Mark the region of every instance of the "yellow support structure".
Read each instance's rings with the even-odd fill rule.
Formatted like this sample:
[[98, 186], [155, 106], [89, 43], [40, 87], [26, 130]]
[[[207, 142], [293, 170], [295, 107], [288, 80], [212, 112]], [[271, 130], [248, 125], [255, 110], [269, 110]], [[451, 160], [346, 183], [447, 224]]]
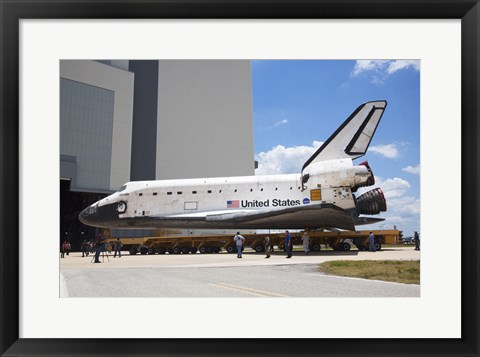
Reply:
[[[167, 253], [180, 254], [195, 253], [199, 251], [202, 253], [218, 253], [223, 249], [229, 252], [236, 252], [232, 234], [220, 234], [218, 235], [192, 235], [188, 236], [170, 235], [154, 237], [132, 238], [120, 238], [125, 250], [129, 250], [133, 254], [139, 253], [144, 254], [162, 254]], [[368, 246], [368, 239], [370, 231], [308, 231], [310, 239], [310, 247], [312, 251], [317, 251], [321, 249], [321, 245], [328, 245], [334, 249], [339, 250], [347, 250], [345, 244], [351, 243], [361, 250]], [[285, 233], [261, 233], [257, 234], [243, 234], [245, 241], [244, 247], [249, 247], [258, 252], [264, 251], [263, 241], [267, 234], [270, 238], [270, 244], [278, 249], [283, 249]], [[402, 241], [402, 233], [398, 230], [373, 230], [379, 250], [383, 244], [400, 244]], [[291, 232], [292, 241], [293, 245], [302, 245], [301, 237], [304, 231]], [[110, 237], [107, 243], [112, 243], [117, 239], [114, 237]]]

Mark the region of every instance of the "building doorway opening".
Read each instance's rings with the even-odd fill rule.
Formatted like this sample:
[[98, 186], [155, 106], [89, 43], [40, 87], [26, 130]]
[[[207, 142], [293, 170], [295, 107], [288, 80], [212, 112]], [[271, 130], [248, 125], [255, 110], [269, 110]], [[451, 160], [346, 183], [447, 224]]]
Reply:
[[83, 240], [94, 242], [98, 234], [99, 229], [82, 224], [78, 218], [79, 213], [86, 207], [107, 196], [106, 194], [82, 192], [72, 192], [70, 189], [71, 180], [61, 179], [60, 182], [60, 248], [64, 241], [68, 240], [70, 242], [72, 251], [79, 251]]

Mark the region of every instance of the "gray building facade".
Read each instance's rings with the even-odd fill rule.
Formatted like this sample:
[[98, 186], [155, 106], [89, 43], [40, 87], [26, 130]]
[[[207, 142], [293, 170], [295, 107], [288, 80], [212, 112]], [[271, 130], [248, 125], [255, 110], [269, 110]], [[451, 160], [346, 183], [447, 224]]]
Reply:
[[[110, 192], [116, 190], [125, 182], [130, 180], [131, 145], [131, 130], [133, 119], [133, 93], [134, 75], [130, 72], [94, 61], [75, 61], [65, 60], [60, 62], [60, 177], [71, 181], [71, 190], [81, 192]], [[71, 176], [73, 171], [75, 175]]]
[[80, 229], [76, 217], [78, 211], [97, 200], [100, 195], [105, 195], [117, 190], [127, 181], [225, 176], [254, 175], [252, 94], [250, 61], [242, 60], [61, 60], [60, 65], [60, 146], [61, 211], [62, 237]]
[[193, 60], [175, 61], [159, 61], [158, 122], [156, 153], [156, 178], [162, 179], [254, 175], [254, 157], [251, 76], [250, 62], [242, 60], [216, 61], [206, 60]]
[[60, 66], [60, 146], [61, 178], [71, 180], [71, 189], [80, 192], [113, 192], [128, 181], [204, 177], [254, 175], [252, 103], [250, 62], [243, 60], [163, 60], [107, 61], [62, 60]]

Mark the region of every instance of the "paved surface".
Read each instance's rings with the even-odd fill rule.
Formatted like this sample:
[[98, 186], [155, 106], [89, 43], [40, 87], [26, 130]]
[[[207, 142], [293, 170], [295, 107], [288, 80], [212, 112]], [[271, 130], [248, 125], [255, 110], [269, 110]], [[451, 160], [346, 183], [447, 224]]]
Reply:
[[275, 252], [270, 259], [265, 259], [263, 254], [251, 253], [244, 253], [242, 259], [236, 258], [236, 254], [219, 253], [215, 254], [131, 256], [127, 253], [120, 258], [113, 258], [113, 255], [105, 256], [102, 264], [92, 264], [92, 256], [82, 258], [80, 253], [73, 253], [60, 261], [60, 289], [62, 297], [280, 297], [420, 297], [420, 286], [325, 275], [316, 271], [318, 264], [331, 260], [420, 260], [420, 253], [409, 246], [393, 249], [387, 249], [375, 253], [354, 251], [346, 252], [326, 251], [305, 256], [302, 252], [295, 252], [291, 259], [286, 259], [284, 254]]

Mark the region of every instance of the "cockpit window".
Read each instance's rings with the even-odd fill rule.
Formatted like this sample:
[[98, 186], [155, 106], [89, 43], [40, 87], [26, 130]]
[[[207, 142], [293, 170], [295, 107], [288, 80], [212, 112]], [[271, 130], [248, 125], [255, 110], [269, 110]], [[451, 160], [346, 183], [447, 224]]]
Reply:
[[127, 185], [123, 185], [119, 190], [118, 192], [120, 192], [124, 191], [127, 187]]

